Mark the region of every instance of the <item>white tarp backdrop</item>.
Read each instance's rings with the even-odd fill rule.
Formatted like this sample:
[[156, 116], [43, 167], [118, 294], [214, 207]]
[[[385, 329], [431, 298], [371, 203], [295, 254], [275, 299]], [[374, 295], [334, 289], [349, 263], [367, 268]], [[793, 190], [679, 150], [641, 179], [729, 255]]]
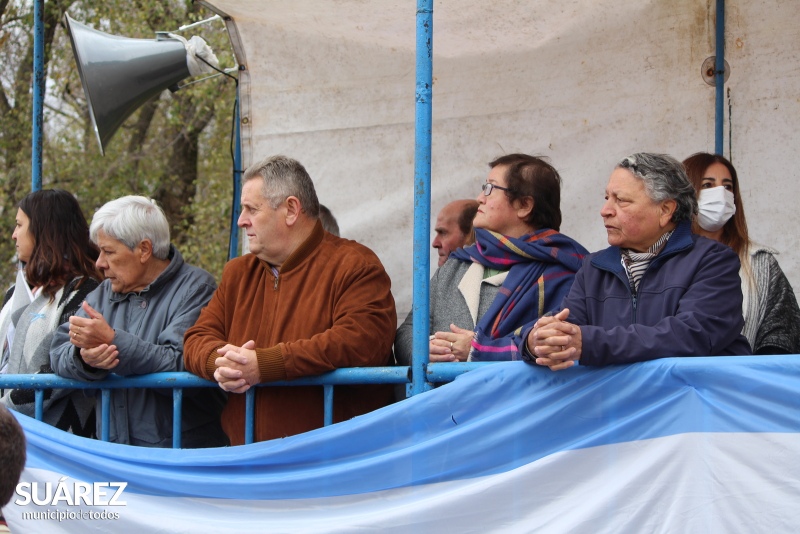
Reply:
[[[521, 152], [547, 156], [563, 176], [563, 231], [593, 251], [607, 245], [599, 213], [605, 183], [615, 163], [629, 153], [639, 151], [665, 152], [682, 159], [697, 151], [714, 151], [715, 89], [702, 81], [701, 64], [715, 53], [715, 0], [591, 0], [529, 1], [437, 0], [434, 5], [434, 59], [432, 189], [432, 220], [443, 205], [456, 198], [475, 197], [487, 172], [487, 162], [504, 153]], [[337, 217], [343, 234], [376, 250], [391, 277], [400, 321], [411, 306], [416, 4], [414, 0], [215, 0], [207, 3], [232, 18], [233, 40], [247, 69], [242, 82], [245, 164], [280, 152], [302, 161], [314, 180], [321, 200]], [[800, 36], [796, 1], [726, 1], [725, 57], [731, 68], [725, 103], [725, 153], [737, 168], [752, 238], [778, 249], [781, 266], [796, 289], [800, 283], [800, 257], [795, 206], [800, 190], [795, 132], [800, 116]]]

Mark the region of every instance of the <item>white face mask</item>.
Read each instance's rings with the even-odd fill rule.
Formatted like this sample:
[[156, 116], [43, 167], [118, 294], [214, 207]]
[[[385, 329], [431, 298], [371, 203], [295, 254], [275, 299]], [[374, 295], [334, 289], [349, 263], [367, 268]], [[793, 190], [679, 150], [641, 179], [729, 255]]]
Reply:
[[721, 186], [706, 189], [702, 189], [699, 194], [698, 203], [699, 210], [698, 221], [699, 226], [705, 230], [710, 232], [714, 232], [720, 229], [736, 212], [733, 193]]

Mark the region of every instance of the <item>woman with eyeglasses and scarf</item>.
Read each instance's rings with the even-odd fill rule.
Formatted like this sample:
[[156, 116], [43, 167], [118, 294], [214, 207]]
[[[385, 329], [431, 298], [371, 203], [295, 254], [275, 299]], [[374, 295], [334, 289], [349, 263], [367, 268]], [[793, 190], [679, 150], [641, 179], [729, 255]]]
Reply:
[[[518, 348], [521, 332], [547, 312], [558, 308], [570, 288], [584, 256], [588, 253], [580, 244], [559, 232], [561, 221], [560, 198], [561, 177], [554, 168], [540, 158], [523, 154], [510, 154], [491, 161], [488, 178], [477, 198], [479, 205], [474, 221], [476, 244], [454, 251], [433, 276], [430, 286], [430, 328], [429, 359], [434, 362], [520, 360]], [[395, 342], [395, 352], [399, 365], [409, 365], [411, 361], [412, 317], [410, 313], [398, 330]]]

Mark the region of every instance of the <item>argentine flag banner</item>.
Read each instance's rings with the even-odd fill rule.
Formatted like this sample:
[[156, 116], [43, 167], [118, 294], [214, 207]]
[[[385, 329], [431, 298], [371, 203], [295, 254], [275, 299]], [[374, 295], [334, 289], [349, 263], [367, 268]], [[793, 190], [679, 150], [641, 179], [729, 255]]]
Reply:
[[11, 502], [2, 511], [13, 533], [340, 532], [454, 532], [639, 533], [646, 532], [705, 533], [800, 532], [800, 359], [796, 356], [677, 358], [600, 369], [576, 368], [556, 372], [519, 362], [498, 363], [465, 374], [454, 382], [353, 420], [288, 438], [244, 446], [201, 450], [153, 450], [77, 438], [19, 414], [28, 442], [28, 463]]

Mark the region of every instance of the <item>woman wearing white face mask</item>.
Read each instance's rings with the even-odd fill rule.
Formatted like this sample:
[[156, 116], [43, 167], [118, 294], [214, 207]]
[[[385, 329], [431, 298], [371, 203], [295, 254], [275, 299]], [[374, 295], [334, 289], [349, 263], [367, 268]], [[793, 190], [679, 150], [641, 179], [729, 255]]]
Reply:
[[730, 246], [740, 256], [745, 325], [742, 332], [747, 337], [754, 354], [800, 354], [800, 310], [790, 283], [780, 268], [775, 257], [776, 251], [753, 242], [749, 238], [736, 170], [725, 157], [704, 153], [696, 153], [683, 162], [689, 177], [698, 193], [699, 214], [693, 228], [694, 232]]

